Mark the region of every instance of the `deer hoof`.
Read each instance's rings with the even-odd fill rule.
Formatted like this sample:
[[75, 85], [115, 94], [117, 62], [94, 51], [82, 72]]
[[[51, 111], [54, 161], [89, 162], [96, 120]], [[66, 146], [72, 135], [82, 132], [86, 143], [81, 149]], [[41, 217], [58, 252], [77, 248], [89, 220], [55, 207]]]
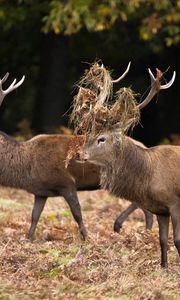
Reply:
[[122, 224], [118, 222], [115, 221], [114, 226], [114, 232], [115, 232], [119, 233], [121, 228], [122, 228]]
[[84, 226], [83, 228], [80, 229], [80, 232], [82, 236], [82, 238], [84, 241], [87, 240], [88, 235], [86, 230]]

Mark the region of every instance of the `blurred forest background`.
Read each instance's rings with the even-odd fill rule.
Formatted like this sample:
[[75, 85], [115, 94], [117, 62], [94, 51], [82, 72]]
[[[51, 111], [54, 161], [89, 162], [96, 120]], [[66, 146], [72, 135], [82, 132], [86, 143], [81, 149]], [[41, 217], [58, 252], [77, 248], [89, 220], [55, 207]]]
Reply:
[[1, 78], [7, 71], [11, 74], [10, 79], [16, 78], [20, 79], [24, 73], [26, 77], [25, 84], [6, 98], [0, 110], [0, 122], [1, 130], [5, 130], [9, 134], [14, 134], [18, 132], [26, 133], [31, 129], [33, 133], [48, 132], [56, 132], [61, 125], [68, 126], [68, 112], [74, 92], [74, 85], [79, 79], [88, 65], [98, 59], [102, 59], [104, 65], [112, 69], [114, 78], [118, 77], [125, 69], [129, 61], [133, 62], [128, 75], [118, 86], [130, 86], [140, 95], [138, 99], [146, 92], [150, 84], [147, 68], [149, 67], [154, 71], [157, 66], [164, 72], [170, 65], [170, 71], [164, 76], [169, 80], [174, 70], [178, 71], [175, 83], [169, 90], [160, 92], [159, 96], [142, 112], [141, 124], [134, 130], [134, 136], [148, 145], [154, 145], [164, 139], [180, 134], [180, 58], [180, 0], [106, 0], [102, 1], [96, 0], [56, 0], [50, 1], [16, 0], [6, 1], [0, 0], [0, 39], [1, 43], [0, 52], [0, 74]]

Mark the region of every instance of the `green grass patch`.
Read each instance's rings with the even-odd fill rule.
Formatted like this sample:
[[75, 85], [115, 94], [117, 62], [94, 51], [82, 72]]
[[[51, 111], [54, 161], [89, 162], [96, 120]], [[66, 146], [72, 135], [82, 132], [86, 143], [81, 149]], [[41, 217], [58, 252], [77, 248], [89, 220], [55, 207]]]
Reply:
[[7, 285], [4, 283], [0, 283], [0, 300], [9, 300], [13, 299], [12, 293], [13, 294], [11, 289], [8, 283]]
[[30, 207], [30, 205], [25, 203], [20, 203], [14, 200], [8, 199], [0, 198], [0, 209], [15, 209], [20, 210], [24, 208]]
[[72, 217], [72, 214], [70, 210], [69, 209], [67, 210], [63, 210], [65, 211], [61, 212], [61, 216], [66, 218], [71, 217]]

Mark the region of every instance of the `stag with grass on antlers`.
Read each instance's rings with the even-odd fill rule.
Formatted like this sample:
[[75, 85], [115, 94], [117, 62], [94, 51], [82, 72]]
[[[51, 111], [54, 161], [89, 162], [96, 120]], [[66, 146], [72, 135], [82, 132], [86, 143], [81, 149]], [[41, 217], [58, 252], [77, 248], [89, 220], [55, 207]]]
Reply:
[[[93, 97], [89, 99], [89, 104], [86, 109], [79, 107], [78, 113], [81, 118], [79, 123], [76, 116], [75, 122], [76, 130], [86, 134], [84, 144], [77, 154], [77, 159], [83, 162], [91, 162], [101, 167], [101, 186], [109, 191], [114, 195], [129, 200], [144, 209], [146, 209], [157, 216], [159, 228], [159, 235], [161, 251], [161, 267], [168, 267], [167, 254], [167, 249], [169, 220], [171, 216], [173, 228], [174, 242], [180, 256], [180, 146], [164, 145], [157, 146], [150, 148], [143, 148], [133, 143], [131, 139], [126, 135], [127, 131], [138, 123], [141, 109], [147, 105], [160, 90], [164, 90], [170, 87], [174, 83], [176, 73], [174, 72], [172, 78], [167, 84], [161, 85], [161, 81], [163, 74], [159, 69], [155, 78], [149, 68], [149, 73], [151, 80], [151, 88], [149, 93], [143, 102], [136, 104], [135, 96], [130, 88], [121, 88], [117, 94], [115, 103], [109, 103], [108, 101], [111, 96], [111, 89], [110, 80], [107, 80], [106, 87], [107, 94], [103, 93], [102, 85], [104, 82], [102, 79], [107, 70], [103, 67], [99, 66], [99, 74], [91, 79], [92, 69], [90, 69], [88, 76], [86, 74], [84, 80]], [[75, 112], [78, 106], [76, 97], [72, 119], [74, 118]], [[114, 231], [119, 231], [118, 218], [114, 226]], [[103, 71], [100, 72], [101, 67]]]

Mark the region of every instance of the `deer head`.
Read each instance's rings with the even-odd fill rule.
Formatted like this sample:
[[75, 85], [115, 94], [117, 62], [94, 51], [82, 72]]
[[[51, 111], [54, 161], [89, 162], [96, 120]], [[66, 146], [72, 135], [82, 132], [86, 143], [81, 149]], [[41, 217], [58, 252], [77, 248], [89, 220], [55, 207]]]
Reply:
[[[115, 153], [119, 153], [121, 148], [123, 148], [123, 144], [124, 132], [126, 132], [131, 125], [133, 121], [130, 117], [129, 119], [124, 120], [124, 123], [122, 124], [121, 120], [113, 125], [111, 128], [104, 127], [98, 134], [94, 135], [90, 133], [87, 137], [84, 145], [84, 149], [78, 153], [76, 158], [83, 161], [89, 161], [96, 164], [103, 165], [112, 159]], [[159, 84], [163, 74], [161, 71], [157, 69], [157, 74], [155, 78], [150, 69], [148, 69], [151, 81], [151, 88], [149, 93], [145, 99], [139, 104], [134, 107], [135, 110], [140, 110], [146, 106], [160, 90], [168, 89], [173, 83], [175, 79], [176, 73], [174, 70], [171, 80], [167, 84], [163, 85]]]

